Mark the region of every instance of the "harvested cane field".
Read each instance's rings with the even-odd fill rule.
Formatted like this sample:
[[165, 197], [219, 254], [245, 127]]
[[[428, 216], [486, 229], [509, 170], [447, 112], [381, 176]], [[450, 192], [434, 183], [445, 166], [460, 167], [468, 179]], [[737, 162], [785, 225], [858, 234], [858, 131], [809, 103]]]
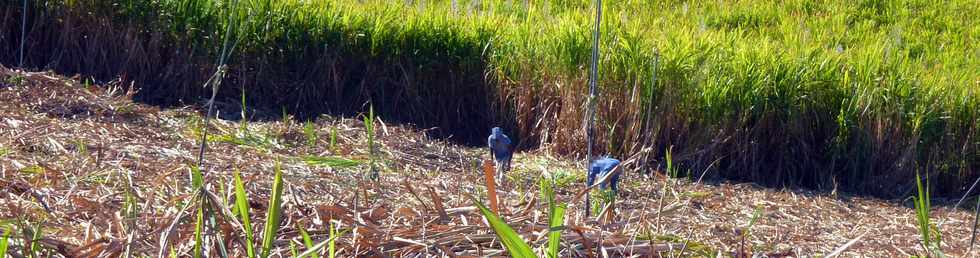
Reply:
[[[257, 256], [294, 256], [320, 245], [316, 257], [404, 257], [482, 257], [508, 254], [475, 205], [488, 205], [486, 176], [478, 167], [484, 148], [468, 148], [428, 137], [418, 129], [377, 120], [372, 133], [359, 118], [322, 117], [308, 124], [286, 119], [257, 122], [211, 120], [208, 152], [201, 179], [207, 193], [196, 190], [191, 168], [195, 167], [204, 111], [192, 107], [163, 109], [130, 101], [134, 93], [126, 84], [93, 85], [45, 72], [27, 73], [0, 68], [0, 114], [2, 192], [0, 214], [10, 237], [8, 254], [17, 257], [127, 257], [190, 256], [200, 253], [213, 257], [247, 257], [249, 245]], [[583, 189], [582, 165], [539, 150], [518, 154], [507, 180], [496, 186], [499, 214], [542, 258], [548, 249], [550, 208], [546, 192], [553, 189], [556, 206], [566, 208], [557, 248], [559, 257], [755, 257], [806, 257], [829, 254], [855, 239], [843, 252], [844, 256], [888, 257], [937, 254], [924, 250], [913, 201], [887, 201], [832, 192], [767, 189], [753, 183], [709, 183], [684, 178], [648, 177], [631, 171], [624, 174], [612, 219], [602, 220], [584, 216], [583, 206], [574, 196]], [[932, 225], [943, 235], [938, 250], [950, 256], [969, 257], [979, 253], [968, 253], [973, 213], [943, 206], [931, 209]], [[370, 180], [371, 160], [368, 137], [374, 137], [379, 180]], [[271, 211], [277, 209], [278, 227], [268, 226]]]
[[[0, 1], [0, 62], [3, 67], [0, 85], [0, 169], [6, 194], [0, 212], [9, 235], [9, 255], [33, 257], [48, 254], [67, 256], [296, 256], [310, 249], [319, 256], [521, 256], [525, 242], [536, 255], [578, 256], [809, 256], [834, 254], [877, 256], [970, 256], [972, 217], [963, 207], [973, 207], [977, 194], [968, 190], [980, 174], [980, 6], [974, 1], [712, 1], [603, 1], [600, 26], [595, 127], [590, 138], [585, 131], [596, 9], [592, 1], [475, 1], [125, 0], [21, 1]], [[591, 152], [622, 159], [619, 194], [584, 205], [586, 138], [593, 140]], [[489, 184], [482, 166], [489, 163], [486, 136], [495, 125], [507, 131], [517, 149], [507, 180]], [[477, 207], [499, 198], [495, 213]], [[606, 217], [586, 217], [586, 206]]]

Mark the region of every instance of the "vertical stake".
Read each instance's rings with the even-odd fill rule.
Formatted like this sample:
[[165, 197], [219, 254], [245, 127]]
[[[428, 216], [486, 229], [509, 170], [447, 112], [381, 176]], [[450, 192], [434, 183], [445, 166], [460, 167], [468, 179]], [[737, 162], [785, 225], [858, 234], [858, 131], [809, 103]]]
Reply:
[[[588, 176], [592, 159], [593, 135], [593, 126], [595, 118], [595, 107], [597, 95], [597, 85], [599, 54], [599, 48], [600, 26], [602, 11], [602, 0], [596, 0], [596, 14], [593, 38], [593, 43], [591, 65], [591, 69], [589, 79], [589, 96], [587, 102], [586, 136], [587, 142], [587, 153], [585, 161], [586, 172], [586, 176]], [[590, 207], [588, 192], [586, 196], [585, 212], [586, 216], [590, 216], [589, 205]]]
[[22, 17], [22, 24], [21, 37], [19, 53], [19, 62], [18, 66], [23, 69], [24, 61], [24, 52], [26, 37], [27, 8], [28, 4], [28, 0], [23, 0]]

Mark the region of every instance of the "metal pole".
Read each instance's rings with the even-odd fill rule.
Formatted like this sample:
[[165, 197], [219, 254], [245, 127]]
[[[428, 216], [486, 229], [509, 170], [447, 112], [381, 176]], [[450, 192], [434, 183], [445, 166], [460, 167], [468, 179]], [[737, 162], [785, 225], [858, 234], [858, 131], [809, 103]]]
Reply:
[[19, 54], [19, 62], [18, 66], [23, 68], [24, 62], [24, 51], [26, 36], [27, 9], [27, 5], [28, 1], [27, 0], [23, 0], [22, 17], [22, 25], [21, 38]]
[[[587, 110], [586, 131], [587, 145], [586, 168], [586, 176], [588, 176], [592, 159], [593, 135], [593, 126], [595, 118], [595, 107], [597, 94], [597, 86], [599, 54], [599, 48], [600, 26], [602, 11], [602, 0], [596, 0], [596, 14], [593, 41], [591, 68], [589, 80], [589, 96], [587, 102]], [[590, 202], [588, 192], [586, 196], [585, 212], [586, 216], [590, 216]]]

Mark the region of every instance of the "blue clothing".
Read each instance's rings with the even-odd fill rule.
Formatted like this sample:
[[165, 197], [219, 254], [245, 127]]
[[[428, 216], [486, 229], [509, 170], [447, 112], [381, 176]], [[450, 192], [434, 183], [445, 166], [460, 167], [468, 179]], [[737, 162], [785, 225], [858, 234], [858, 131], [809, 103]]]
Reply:
[[509, 162], [511, 158], [513, 150], [511, 141], [507, 135], [503, 134], [502, 130], [498, 127], [494, 127], [492, 130], [492, 134], [488, 137], [488, 145], [495, 160], [499, 162]]
[[[600, 179], [605, 176], [611, 172], [613, 168], [620, 164], [619, 160], [612, 158], [606, 157], [593, 161], [590, 166], [589, 173], [587, 178], [587, 182], [588, 186], [593, 185], [596, 180]], [[606, 183], [599, 185], [600, 190], [609, 187], [615, 192], [619, 191], [617, 186], [620, 174], [617, 174], [612, 176]]]

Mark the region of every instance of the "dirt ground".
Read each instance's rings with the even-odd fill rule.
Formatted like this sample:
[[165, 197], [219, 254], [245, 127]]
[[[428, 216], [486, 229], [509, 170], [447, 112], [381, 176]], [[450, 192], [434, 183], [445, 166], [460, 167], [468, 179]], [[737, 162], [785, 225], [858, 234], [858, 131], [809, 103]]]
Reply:
[[[189, 168], [196, 164], [203, 124], [200, 107], [162, 108], [131, 102], [134, 92], [129, 84], [111, 83], [97, 86], [46, 72], [22, 72], [0, 67], [0, 218], [13, 224], [41, 228], [41, 244], [59, 255], [74, 257], [117, 256], [124, 254], [155, 257], [161, 249], [161, 233], [168, 231], [178, 215], [182, 216], [167, 239], [174, 249], [165, 251], [186, 255], [192, 250], [194, 222], [184, 206], [195, 196], [190, 187]], [[204, 167], [206, 188], [226, 207], [234, 202], [232, 171], [241, 170], [249, 198], [253, 231], [260, 235], [268, 205], [275, 168], [279, 163], [284, 175], [284, 214], [273, 253], [289, 257], [292, 246], [304, 251], [301, 228], [317, 243], [329, 238], [330, 224], [348, 232], [337, 239], [337, 251], [343, 257], [493, 256], [507, 254], [467, 195], [487, 200], [485, 177], [479, 168], [481, 158], [487, 158], [487, 150], [463, 147], [427, 137], [418, 128], [384, 123], [383, 116], [376, 124], [378, 182], [370, 179], [370, 159], [365, 126], [360, 118], [323, 117], [308, 125], [290, 119], [268, 118], [243, 121], [212, 120]], [[573, 198], [585, 185], [580, 162], [553, 157], [542, 150], [517, 154], [507, 181], [497, 187], [503, 218], [541, 254], [547, 238], [548, 207], [539, 195], [537, 177], [553, 178], [558, 187], [558, 200], [569, 203], [560, 257], [610, 256], [617, 257], [735, 256], [804, 257], [827, 255], [852, 240], [842, 256], [888, 257], [924, 255], [914, 210], [900, 200], [882, 200], [832, 193], [762, 188], [749, 183], [710, 182], [642, 176], [641, 171], [625, 170], [612, 220], [598, 221], [585, 217], [582, 202]], [[968, 253], [973, 216], [964, 209], [955, 211], [946, 206], [934, 207], [931, 216], [942, 234], [942, 252], [954, 257], [977, 257], [980, 252]], [[227, 221], [215, 235], [224, 240], [231, 256], [243, 256], [242, 232]], [[240, 117], [239, 103], [218, 103], [222, 117]], [[19, 232], [14, 234], [14, 255], [24, 254]]]

